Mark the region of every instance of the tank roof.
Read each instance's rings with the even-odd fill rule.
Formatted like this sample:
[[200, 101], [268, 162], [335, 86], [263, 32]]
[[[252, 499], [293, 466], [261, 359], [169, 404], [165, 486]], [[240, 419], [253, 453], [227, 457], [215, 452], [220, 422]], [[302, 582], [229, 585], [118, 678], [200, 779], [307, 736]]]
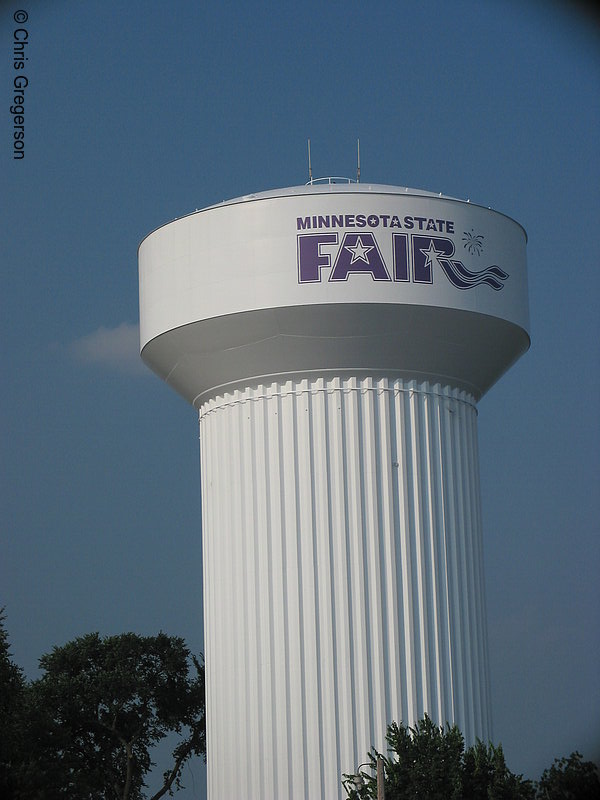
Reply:
[[248, 194], [209, 205], [184, 214], [158, 226], [147, 234], [140, 244], [152, 233], [167, 225], [194, 214], [243, 203], [287, 197], [312, 196], [338, 194], [357, 194], [390, 195], [412, 197], [434, 198], [487, 209], [506, 217], [521, 227], [527, 241], [527, 233], [521, 224], [508, 215], [486, 206], [438, 192], [433, 192], [421, 189], [384, 184], [357, 182], [349, 178], [337, 177], [316, 178], [306, 184], [288, 187], [272, 189]]
[[320, 178], [303, 185], [268, 190], [249, 194], [214, 204], [208, 208], [250, 201], [300, 195], [368, 193], [430, 197], [435, 197], [463, 202], [469, 202], [445, 195], [420, 189], [382, 184], [368, 183], [358, 183], [346, 178]]

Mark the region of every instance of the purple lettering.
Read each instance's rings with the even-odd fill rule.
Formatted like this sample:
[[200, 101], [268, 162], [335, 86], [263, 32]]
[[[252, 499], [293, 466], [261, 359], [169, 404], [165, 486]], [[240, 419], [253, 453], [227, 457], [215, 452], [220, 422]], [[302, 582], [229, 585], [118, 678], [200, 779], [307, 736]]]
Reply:
[[394, 281], [409, 281], [408, 258], [408, 234], [403, 234], [393, 233], [392, 238], [393, 264], [393, 269]]
[[391, 280], [373, 234], [369, 233], [358, 234], [354, 233], [345, 233], [329, 281], [346, 281], [350, 273], [369, 273], [374, 280], [387, 281]]
[[433, 283], [433, 278], [432, 267], [440, 258], [447, 259], [451, 257], [454, 253], [454, 245], [452, 241], [446, 238], [425, 236], [413, 234], [412, 239], [413, 265], [413, 275], [415, 283], [425, 283], [429, 284]]
[[321, 269], [331, 267], [331, 259], [330, 255], [321, 251], [323, 245], [338, 245], [338, 233], [324, 233], [322, 234], [302, 234], [298, 235], [298, 276], [299, 283], [314, 282], [320, 282], [321, 278]]

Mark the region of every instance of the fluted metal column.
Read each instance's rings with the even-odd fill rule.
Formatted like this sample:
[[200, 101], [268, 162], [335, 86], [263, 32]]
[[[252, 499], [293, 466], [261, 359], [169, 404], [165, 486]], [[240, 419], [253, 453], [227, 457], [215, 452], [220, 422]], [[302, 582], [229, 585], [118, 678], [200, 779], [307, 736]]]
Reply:
[[491, 737], [490, 707], [482, 558], [476, 411], [472, 397], [460, 389], [426, 382], [346, 376], [284, 381], [235, 390], [207, 401], [200, 409], [209, 798], [220, 798], [342, 798], [341, 773], [354, 771], [372, 745], [384, 751], [386, 726], [393, 720], [413, 723], [427, 712], [436, 722], [457, 722], [469, 742]]

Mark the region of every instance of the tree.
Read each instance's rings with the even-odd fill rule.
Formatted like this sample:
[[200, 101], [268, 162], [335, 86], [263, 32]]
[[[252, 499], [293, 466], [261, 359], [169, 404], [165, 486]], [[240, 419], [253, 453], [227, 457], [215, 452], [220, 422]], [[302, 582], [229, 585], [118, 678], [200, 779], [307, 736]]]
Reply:
[[475, 744], [465, 751], [463, 759], [463, 800], [532, 800], [535, 796], [535, 788], [533, 782], [523, 779], [521, 775], [516, 775], [508, 769], [501, 745], [495, 746], [491, 743], [486, 744], [478, 740]]
[[0, 796], [4, 798], [13, 798], [16, 791], [15, 774], [18, 770], [23, 750], [23, 744], [24, 740], [22, 723], [25, 700], [25, 680], [21, 669], [11, 661], [8, 638], [4, 625], [5, 615], [3, 607], [0, 611]]
[[542, 800], [597, 800], [600, 796], [600, 783], [597, 767], [591, 762], [583, 762], [581, 754], [576, 751], [567, 758], [556, 759], [551, 767], [545, 770], [537, 786], [537, 799]]
[[151, 749], [168, 734], [175, 733], [181, 737], [172, 754], [172, 767], [164, 773], [162, 786], [151, 798], [156, 800], [180, 787], [182, 767], [193, 754], [205, 756], [204, 665], [191, 655], [183, 640], [160, 633], [150, 638], [131, 633], [103, 638], [94, 632], [57, 648], [40, 659], [43, 676], [28, 687], [27, 717], [28, 755], [21, 768], [19, 778], [21, 797], [49, 800], [139, 800], [143, 798], [144, 778], [152, 767]]
[[[381, 757], [384, 762], [386, 800], [413, 800], [420, 797], [429, 800], [533, 800], [535, 796], [533, 784], [508, 771], [501, 748], [479, 742], [465, 751], [463, 737], [457, 726], [437, 727], [426, 714], [413, 728], [393, 723], [389, 726], [386, 737], [392, 757], [386, 758], [373, 749], [368, 755], [371, 771], [375, 773], [377, 758]], [[357, 786], [356, 776], [344, 775], [343, 785], [350, 800], [363, 800], [377, 797], [376, 779], [372, 773], [360, 772], [361, 784]]]

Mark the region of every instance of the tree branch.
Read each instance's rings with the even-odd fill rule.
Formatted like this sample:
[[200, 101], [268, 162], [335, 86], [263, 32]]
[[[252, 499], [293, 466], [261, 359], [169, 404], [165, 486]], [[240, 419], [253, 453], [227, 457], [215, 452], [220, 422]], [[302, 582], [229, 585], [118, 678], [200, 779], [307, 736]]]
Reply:
[[162, 788], [149, 799], [151, 800], [158, 800], [168, 792], [177, 776], [183, 763], [188, 757], [190, 754], [192, 746], [191, 741], [188, 745], [176, 760], [173, 768], [170, 773], [167, 774]]
[[132, 763], [133, 755], [130, 742], [124, 742], [126, 749], [127, 764], [126, 779], [124, 787], [122, 796], [123, 800], [128, 800], [130, 790], [131, 786], [132, 770]]

